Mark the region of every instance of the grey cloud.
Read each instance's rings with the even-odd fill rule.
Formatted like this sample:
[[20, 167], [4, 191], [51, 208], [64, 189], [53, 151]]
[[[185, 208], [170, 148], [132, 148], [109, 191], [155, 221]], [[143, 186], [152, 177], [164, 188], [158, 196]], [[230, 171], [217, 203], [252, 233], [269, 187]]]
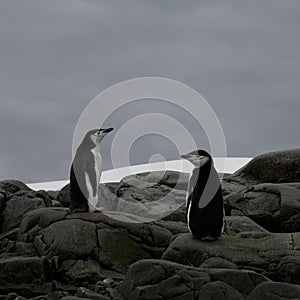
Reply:
[[[1, 143], [0, 150], [0, 179], [15, 177], [28, 182], [67, 178], [71, 157], [72, 135], [81, 111], [102, 90], [120, 81], [142, 76], [160, 76], [182, 81], [200, 92], [210, 103], [220, 119], [226, 136], [229, 156], [253, 156], [268, 150], [299, 147], [298, 125], [300, 64], [298, 31], [300, 2], [296, 1], [211, 1], [119, 1], [69, 0], [65, 1], [51, 0], [40, 1], [36, 0], [18, 1], [5, 0], [0, 2], [0, 97], [1, 101], [0, 118]], [[146, 149], [135, 159], [139, 162], [148, 161], [152, 142], [148, 141]], [[109, 138], [104, 145], [104, 158], [108, 158]], [[139, 151], [133, 149], [134, 157]], [[163, 144], [162, 153], [166, 152]]]

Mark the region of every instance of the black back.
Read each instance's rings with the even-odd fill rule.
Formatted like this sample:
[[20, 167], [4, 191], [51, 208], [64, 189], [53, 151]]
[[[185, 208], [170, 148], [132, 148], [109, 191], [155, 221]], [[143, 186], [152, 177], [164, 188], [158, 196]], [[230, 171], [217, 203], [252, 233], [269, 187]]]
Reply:
[[91, 178], [96, 177], [94, 169], [95, 162], [91, 150], [96, 147], [90, 137], [91, 135], [97, 133], [98, 129], [94, 129], [96, 130], [91, 130], [86, 134], [81, 143], [77, 149], [70, 171], [70, 198], [71, 202], [70, 207], [70, 211], [79, 211], [88, 212], [89, 210], [88, 202], [87, 198], [88, 192], [85, 184], [85, 171], [87, 171]]

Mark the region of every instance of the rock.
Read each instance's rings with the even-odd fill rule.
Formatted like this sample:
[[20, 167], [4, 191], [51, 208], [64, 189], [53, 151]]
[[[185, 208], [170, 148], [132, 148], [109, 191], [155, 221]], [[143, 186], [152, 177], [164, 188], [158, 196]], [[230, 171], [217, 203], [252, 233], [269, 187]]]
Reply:
[[[282, 258], [277, 267], [278, 271], [287, 283], [288, 282], [294, 283], [296, 284], [300, 284], [300, 257], [298, 256], [286, 256]], [[295, 247], [295, 245], [292, 246]]]
[[81, 287], [81, 288], [78, 289], [78, 297], [86, 299], [99, 300], [110, 300], [110, 298], [100, 295], [86, 288]]
[[14, 196], [6, 202], [5, 208], [3, 212], [2, 213], [2, 218], [1, 230], [2, 232], [6, 232], [12, 229], [20, 226], [21, 221], [23, 217], [27, 212], [32, 211], [38, 208], [45, 207], [45, 205], [42, 199], [38, 198], [28, 198], [20, 196]]
[[33, 296], [31, 295], [50, 293], [52, 289], [52, 285], [46, 282], [47, 267], [44, 260], [40, 258], [36, 257], [13, 257], [11, 258], [0, 259], [0, 291], [2, 294], [4, 290], [6, 294], [7, 293], [12, 291], [25, 296]]
[[300, 149], [290, 149], [292, 150], [279, 151], [266, 153], [258, 156], [253, 159], [245, 166], [236, 172], [231, 176], [226, 178], [227, 181], [232, 180], [247, 184], [270, 183], [295, 182], [300, 182]]
[[[188, 174], [171, 171], [159, 171], [157, 172], [145, 173], [127, 176], [128, 177], [123, 178], [117, 190], [117, 205], [115, 206], [115, 210], [129, 213], [133, 213], [147, 218], [160, 219], [173, 213], [185, 204], [186, 186], [187, 186]], [[180, 220], [186, 215], [183, 213]], [[176, 219], [178, 219], [178, 212], [177, 212]], [[174, 216], [172, 220], [175, 220]]]
[[236, 291], [233, 287], [221, 281], [218, 281], [214, 282], [210, 282], [204, 285], [201, 289], [199, 295], [197, 299], [214, 300], [214, 299], [235, 300], [243, 300], [243, 298], [240, 294], [240, 293]]
[[85, 300], [88, 298], [82, 298], [74, 296], [66, 296], [64, 297], [63, 297], [59, 300]]
[[271, 232], [291, 232], [300, 231], [300, 221], [293, 222], [298, 219], [294, 216], [300, 215], [300, 190], [294, 186], [290, 186], [289, 184], [279, 184], [265, 183], [252, 186], [252, 187], [237, 193], [231, 194], [225, 198], [225, 204], [232, 215], [237, 214], [247, 216]]
[[281, 226], [281, 230], [284, 232], [295, 232], [300, 231], [299, 229], [300, 227], [300, 213], [299, 213], [295, 215], [290, 217], [288, 220], [282, 222]]
[[107, 229], [103, 229], [98, 231], [98, 236], [99, 250], [98, 257], [100, 264], [105, 266], [111, 269], [116, 270], [120, 272], [125, 272], [130, 264], [140, 259], [147, 258], [151, 257], [149, 253], [143, 249], [140, 245], [135, 242], [124, 232], [113, 230]]
[[258, 285], [263, 282], [271, 281], [264, 276], [253, 271], [245, 270], [221, 269], [212, 269], [210, 268], [206, 269], [200, 268], [198, 269], [204, 272], [210, 276], [210, 280], [214, 282], [219, 281], [226, 283], [237, 291], [242, 295], [249, 295], [254, 289]]
[[170, 231], [164, 226], [153, 223], [132, 223], [123, 222], [113, 218], [111, 218], [106, 215], [102, 214], [81, 213], [79, 214], [73, 214], [73, 218], [79, 218], [88, 222], [92, 222], [96, 224], [98, 229], [117, 229], [126, 232], [130, 238], [146, 247], [153, 247], [164, 251], [169, 244], [170, 239], [172, 235]]
[[164, 185], [169, 187], [173, 189], [186, 190], [190, 174], [186, 173], [182, 173], [173, 171], [166, 170], [168, 171], [157, 171], [141, 173], [127, 176], [122, 179], [119, 189], [125, 184], [131, 186], [137, 186], [135, 187], [141, 186], [146, 183], [152, 185]]
[[[280, 268], [280, 263], [283, 257], [289, 256], [297, 258], [300, 254], [300, 233], [288, 234], [283, 233], [279, 234], [270, 234], [260, 233], [259, 235], [255, 232], [253, 233], [241, 234], [234, 236], [222, 236], [220, 240], [208, 242], [204, 242], [192, 239], [190, 234], [180, 234], [170, 245], [161, 257], [163, 259], [187, 265], [199, 266], [207, 259], [213, 257], [221, 257], [235, 264], [241, 269], [254, 270], [259, 273], [265, 275], [271, 279], [285, 281], [287, 278], [285, 268]], [[289, 278], [296, 278], [298, 275], [298, 268], [290, 269]], [[281, 274], [277, 271], [283, 270]]]
[[22, 190], [28, 191], [32, 191], [27, 185], [22, 182], [17, 180], [12, 180], [12, 179], [10, 180], [6, 180], [0, 181], [0, 188], [7, 192], [10, 195]]
[[66, 281], [72, 284], [76, 284], [77, 285], [84, 282], [94, 283], [104, 278], [104, 276], [101, 272], [101, 270], [99, 264], [95, 261], [91, 259], [87, 259], [89, 260], [67, 260], [63, 261], [59, 270], [63, 277]]
[[50, 207], [52, 206], [52, 202], [53, 198], [44, 190], [38, 190], [36, 193], [36, 197], [42, 198], [46, 207]]
[[96, 228], [95, 224], [94, 224], [77, 219], [70, 219], [68, 220], [63, 220], [52, 224], [46, 228], [40, 231], [42, 238], [46, 245], [46, 249], [47, 257], [57, 256], [60, 259], [86, 257], [91, 255], [92, 250], [96, 248], [97, 244], [96, 232]]
[[0, 187], [0, 213], [2, 212], [5, 206], [5, 201], [6, 203], [7, 196], [6, 192], [2, 189]]
[[268, 232], [267, 230], [257, 224], [252, 220], [249, 218], [245, 216], [226, 216], [225, 219], [226, 225], [229, 229], [235, 233], [246, 232]]
[[200, 266], [200, 268], [212, 268], [229, 269], [238, 269], [238, 266], [235, 264], [227, 260], [220, 257], [213, 257], [206, 259]]
[[256, 287], [253, 291], [246, 299], [247, 300], [274, 300], [276, 299], [281, 300], [296, 299], [300, 299], [300, 287], [295, 285], [285, 283], [275, 282], [264, 282], [256, 286]]
[[36, 209], [25, 214], [22, 220], [20, 227], [20, 232], [21, 234], [25, 234], [36, 226], [40, 228], [44, 228], [55, 222], [62, 220], [63, 220], [67, 212], [67, 210], [60, 208], [39, 208], [41, 209]]
[[195, 268], [184, 266], [167, 261], [153, 260], [141, 260], [131, 265], [128, 270], [125, 276], [124, 281], [120, 284], [119, 288], [126, 300], [136, 300], [140, 299], [142, 300], [171, 299], [198, 299], [193, 296], [202, 286], [210, 281], [209, 277], [206, 273], [202, 272]]
[[[126, 274], [123, 282], [119, 285], [119, 289], [126, 299], [134, 300], [141, 299], [145, 300], [150, 299], [216, 299], [217, 294], [220, 298], [217, 299], [243, 299], [243, 295], [249, 295], [259, 283], [269, 280], [263, 276], [251, 271], [230, 270], [222, 269], [211, 269], [197, 268], [170, 262], [171, 261], [149, 259], [151, 260], [141, 260], [131, 265]], [[215, 290], [215, 294], [211, 293]]]
[[5, 240], [3, 239], [16, 240], [19, 232], [20, 231], [19, 228], [13, 228], [15, 229], [11, 229], [11, 230], [4, 233], [0, 234], [0, 241]]
[[69, 184], [67, 184], [60, 190], [55, 199], [57, 201], [61, 204], [62, 207], [69, 207], [70, 205], [70, 199], [69, 188]]

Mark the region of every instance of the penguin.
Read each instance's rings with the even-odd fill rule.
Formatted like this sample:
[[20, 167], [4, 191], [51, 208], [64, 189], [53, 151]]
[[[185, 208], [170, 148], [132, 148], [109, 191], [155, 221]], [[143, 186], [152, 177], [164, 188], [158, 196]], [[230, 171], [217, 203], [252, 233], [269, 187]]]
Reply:
[[70, 169], [70, 198], [71, 202], [68, 214], [75, 212], [96, 212], [101, 210], [96, 208], [98, 200], [98, 188], [101, 176], [102, 160], [100, 153], [100, 143], [107, 134], [113, 130], [113, 128], [109, 128], [107, 129], [95, 129], [87, 132], [77, 150]]
[[196, 150], [181, 156], [181, 158], [185, 159], [192, 163], [194, 167], [189, 180], [188, 189], [186, 199], [186, 214], [188, 227], [194, 238], [200, 240], [215, 240], [221, 237], [224, 226], [224, 206], [220, 179], [214, 167], [213, 160], [210, 154], [204, 150]]

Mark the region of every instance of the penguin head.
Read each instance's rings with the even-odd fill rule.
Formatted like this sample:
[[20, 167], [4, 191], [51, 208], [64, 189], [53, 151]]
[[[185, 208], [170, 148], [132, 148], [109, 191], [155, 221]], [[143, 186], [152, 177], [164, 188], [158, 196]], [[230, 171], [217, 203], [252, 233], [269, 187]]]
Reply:
[[212, 161], [212, 157], [211, 156], [207, 151], [203, 150], [196, 150], [186, 154], [180, 156], [180, 157], [189, 161], [197, 168], [202, 167], [208, 164], [208, 162], [210, 162]]
[[94, 144], [97, 144], [101, 142], [102, 140], [107, 134], [113, 130], [113, 128], [109, 128], [105, 129], [101, 128], [102, 129], [98, 129], [90, 130], [87, 134], [90, 138]]

